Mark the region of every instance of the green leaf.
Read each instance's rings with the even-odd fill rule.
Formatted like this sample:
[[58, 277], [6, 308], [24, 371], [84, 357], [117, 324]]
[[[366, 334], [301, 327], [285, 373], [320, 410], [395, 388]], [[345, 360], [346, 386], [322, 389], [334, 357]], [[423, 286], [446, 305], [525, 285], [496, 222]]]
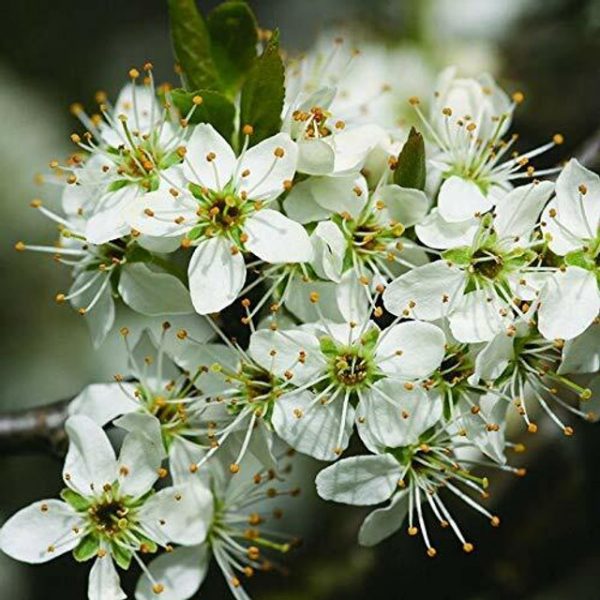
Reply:
[[197, 8], [195, 0], [168, 0], [171, 25], [171, 36], [176, 57], [183, 72], [187, 88], [192, 89], [206, 88], [211, 89], [220, 89], [220, 84], [216, 67], [212, 57], [210, 37], [204, 20]]
[[77, 511], [83, 511], [88, 509], [91, 504], [89, 500], [69, 488], [64, 488], [60, 493], [61, 498]]
[[[284, 68], [278, 45], [278, 35], [275, 33], [260, 57], [256, 58], [242, 89], [240, 112], [240, 121], [241, 129], [248, 124], [252, 126], [254, 130], [250, 138], [250, 145], [254, 145], [263, 140], [279, 132], [281, 125], [281, 115], [283, 108], [285, 90], [284, 85]], [[240, 147], [243, 142], [244, 136], [240, 130]]]
[[444, 251], [442, 254], [443, 259], [453, 264], [458, 265], [465, 266], [469, 264], [471, 260], [472, 256], [471, 249], [466, 246], [464, 247], [455, 248]]
[[203, 89], [193, 92], [188, 92], [182, 89], [176, 89], [170, 92], [171, 101], [180, 112], [182, 117], [186, 117], [194, 105], [194, 98], [197, 97], [203, 98], [201, 104], [197, 105], [189, 120], [190, 124], [207, 123], [212, 125], [226, 140], [231, 141], [234, 128], [235, 108], [234, 104], [219, 92]]
[[226, 89], [234, 95], [238, 90], [245, 75], [250, 69], [256, 57], [256, 47], [258, 42], [257, 23], [253, 12], [245, 2], [239, 1], [227, 1], [216, 7], [208, 16], [207, 24], [211, 39], [212, 55], [220, 77]]
[[87, 561], [96, 556], [100, 546], [100, 541], [98, 536], [92, 533], [85, 536], [73, 551], [72, 554], [76, 561], [81, 562]]
[[399, 154], [396, 168], [394, 172], [394, 183], [402, 187], [423, 190], [425, 186], [426, 176], [425, 151], [424, 141], [422, 135], [412, 126], [407, 140]]

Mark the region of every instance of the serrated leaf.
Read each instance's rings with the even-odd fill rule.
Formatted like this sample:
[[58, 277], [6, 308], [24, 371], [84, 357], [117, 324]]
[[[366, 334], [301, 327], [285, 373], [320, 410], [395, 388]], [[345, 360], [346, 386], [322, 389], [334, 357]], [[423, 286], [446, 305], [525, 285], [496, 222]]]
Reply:
[[251, 8], [243, 1], [228, 1], [219, 5], [208, 15], [207, 24], [211, 39], [211, 47], [213, 59], [225, 88], [234, 95], [238, 90], [244, 75], [250, 70], [257, 53], [258, 33], [256, 20]]
[[[281, 116], [285, 94], [284, 81], [284, 68], [278, 45], [278, 36], [276, 32], [260, 57], [256, 58], [245, 82], [242, 88], [240, 114], [240, 123], [242, 127], [247, 124], [251, 125], [254, 130], [250, 138], [250, 145], [254, 145], [263, 140], [279, 132], [281, 127]], [[240, 146], [243, 142], [244, 136], [240, 130]]]
[[202, 89], [193, 92], [189, 92], [182, 89], [176, 89], [170, 92], [171, 101], [181, 113], [182, 117], [186, 117], [194, 105], [193, 99], [197, 96], [202, 97], [202, 103], [196, 107], [189, 120], [190, 124], [205, 123], [210, 123], [226, 140], [231, 141], [234, 129], [235, 109], [234, 104], [221, 93], [212, 90]]
[[210, 37], [205, 21], [197, 9], [196, 0], [168, 0], [171, 29], [171, 36], [176, 58], [182, 70], [187, 88], [191, 90], [203, 88], [212, 89], [220, 89], [220, 84], [217, 70], [212, 57]]
[[394, 183], [402, 187], [421, 190], [425, 189], [426, 173], [425, 150], [424, 141], [422, 135], [413, 127], [410, 131], [408, 138], [399, 155], [396, 168], [394, 172]]
[[73, 550], [72, 554], [76, 561], [81, 562], [87, 561], [96, 556], [100, 546], [100, 541], [98, 536], [92, 533], [85, 536], [80, 542], [77, 547]]

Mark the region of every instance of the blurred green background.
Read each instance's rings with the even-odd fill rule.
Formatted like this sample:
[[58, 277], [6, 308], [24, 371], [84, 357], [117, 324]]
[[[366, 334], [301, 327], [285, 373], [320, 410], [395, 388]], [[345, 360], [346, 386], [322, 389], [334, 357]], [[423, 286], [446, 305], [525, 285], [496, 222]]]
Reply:
[[[55, 230], [27, 205], [32, 198], [41, 197], [50, 205], [57, 202], [55, 190], [34, 185], [34, 174], [47, 172], [47, 163], [70, 152], [68, 136], [75, 124], [67, 112], [71, 101], [91, 102], [98, 87], [116, 95], [130, 67], [152, 60], [159, 80], [174, 80], [164, 1], [149, 0], [87, 2], [22, 0], [2, 3], [0, 47], [0, 217], [2, 236], [0, 251], [2, 355], [0, 366], [0, 411], [17, 410], [72, 396], [88, 383], [105, 379], [123, 368], [123, 351], [117, 342], [93, 353], [84, 321], [66, 307], [54, 304], [53, 296], [68, 286], [68, 272], [48, 257], [12, 251], [16, 240], [50, 244]], [[286, 560], [290, 573], [259, 576], [248, 585], [254, 596], [262, 600], [304, 600], [436, 598], [445, 599], [596, 599], [600, 597], [600, 429], [578, 422], [573, 439], [562, 439], [548, 423], [526, 441], [530, 451], [515, 458], [530, 468], [526, 479], [496, 479], [491, 503], [504, 522], [498, 531], [460, 505], [454, 513], [477, 550], [466, 557], [447, 531], [434, 531], [439, 557], [428, 560], [420, 541], [400, 534], [375, 549], [359, 549], [354, 541], [363, 511], [327, 504], [316, 499], [310, 481], [313, 464], [300, 459], [297, 476], [303, 480], [304, 497], [290, 507], [289, 525], [306, 543]], [[510, 90], [523, 89], [528, 101], [518, 110], [515, 128], [521, 135], [521, 148], [541, 144], [558, 130], [566, 136], [565, 146], [547, 159], [553, 163], [578, 151], [600, 128], [600, 0], [255, 0], [251, 2], [263, 27], [280, 27], [284, 47], [292, 53], [309, 49], [318, 34], [332, 27], [357, 27], [375, 42], [401, 46], [409, 64], [419, 62], [419, 77], [412, 69], [387, 74], [409, 94], [425, 89], [438, 69], [454, 62], [469, 74], [488, 69]], [[83, 599], [88, 567], [74, 564], [68, 556], [41, 567], [28, 567], [0, 555], [0, 600]], [[47, 456], [5, 456], [0, 456], [0, 521], [33, 499], [55, 495], [61, 486], [59, 461]], [[215, 568], [200, 596], [209, 599], [227, 598], [225, 587]], [[202, 1], [201, 6], [209, 9], [215, 2]], [[125, 578], [129, 590], [135, 580]]]

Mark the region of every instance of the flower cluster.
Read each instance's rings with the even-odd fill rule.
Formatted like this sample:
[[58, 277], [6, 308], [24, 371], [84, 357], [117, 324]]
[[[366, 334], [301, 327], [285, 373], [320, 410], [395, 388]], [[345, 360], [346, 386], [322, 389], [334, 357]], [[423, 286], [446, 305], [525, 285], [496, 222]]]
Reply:
[[[429, 557], [437, 553], [424, 516], [427, 510], [442, 527], [451, 527], [465, 552], [474, 550], [443, 499], [453, 495], [497, 526], [501, 521], [485, 504], [492, 469], [524, 475], [525, 469], [508, 464], [506, 451], [524, 448], [505, 439], [508, 417], [517, 413], [531, 433], [545, 414], [568, 436], [575, 432], [566, 412], [593, 421], [600, 415], [599, 341], [600, 279], [600, 178], [573, 159], [558, 168], [536, 168], [535, 159], [563, 142], [559, 133], [539, 148], [520, 152], [510, 124], [524, 94], [507, 95], [488, 75], [465, 80], [451, 67], [440, 75], [428, 100], [408, 99], [421, 135], [374, 108], [383, 89], [364, 90], [360, 79], [345, 76], [362, 57], [336, 39], [328, 56], [319, 52], [287, 65], [285, 98], [272, 63], [281, 63], [275, 36], [262, 35], [263, 54], [253, 57], [227, 125], [227, 93], [193, 90], [194, 69], [180, 57], [188, 91], [154, 86], [152, 64], [134, 70], [114, 106], [100, 93], [98, 115], [73, 107], [86, 131], [71, 136], [78, 149], [63, 165], [53, 160], [54, 181], [63, 187], [61, 215], [34, 199], [32, 206], [59, 224], [60, 241], [51, 248], [18, 243], [17, 249], [47, 252], [72, 269], [73, 286], [55, 300], [70, 303], [86, 318], [96, 347], [117, 329], [129, 351], [129, 363], [113, 383], [91, 385], [71, 403], [63, 501], [43, 500], [16, 514], [1, 530], [0, 548], [21, 561], [42, 562], [71, 549], [77, 561], [96, 559], [90, 575], [89, 599], [123, 598], [114, 564], [126, 570], [133, 559], [144, 570], [135, 598], [189, 599], [203, 582], [210, 556], [215, 557], [235, 598], [247, 598], [240, 580], [272, 565], [262, 550], [286, 552], [293, 544], [266, 538], [261, 532], [266, 500], [299, 492], [281, 487], [287, 468], [281, 460], [294, 450], [331, 463], [316, 476], [317, 493], [326, 500], [363, 506], [386, 504], [367, 516], [358, 534], [360, 544], [375, 545], [406, 523], [409, 535], [420, 534]], [[125, 433], [118, 460], [103, 430], [110, 425]], [[141, 556], [162, 550], [167, 550], [147, 565]], [[571, 376], [588, 373], [588, 385]]]

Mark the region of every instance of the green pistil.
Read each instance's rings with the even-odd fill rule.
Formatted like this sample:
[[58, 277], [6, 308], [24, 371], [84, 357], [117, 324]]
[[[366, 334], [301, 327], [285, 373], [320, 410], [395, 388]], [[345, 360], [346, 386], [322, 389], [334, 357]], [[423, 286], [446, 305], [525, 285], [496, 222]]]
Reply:
[[383, 226], [377, 222], [377, 220], [371, 217], [364, 222], [359, 222], [350, 226], [349, 231], [348, 241], [358, 258], [364, 258], [369, 259], [374, 253], [387, 254], [389, 246], [397, 242], [399, 237], [404, 233], [404, 226], [397, 224], [389, 226]]

